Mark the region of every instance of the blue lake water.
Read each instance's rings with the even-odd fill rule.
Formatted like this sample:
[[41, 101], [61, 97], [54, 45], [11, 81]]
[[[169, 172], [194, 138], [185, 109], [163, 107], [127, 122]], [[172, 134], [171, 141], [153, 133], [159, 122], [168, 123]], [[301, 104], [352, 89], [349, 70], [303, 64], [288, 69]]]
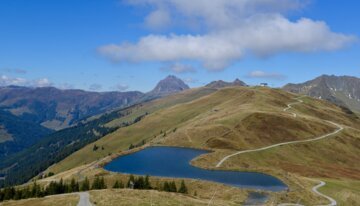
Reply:
[[198, 179], [216, 182], [241, 188], [247, 188], [274, 191], [279, 191], [287, 189], [287, 186], [280, 180], [272, 176], [261, 173], [253, 172], [222, 171], [220, 170], [209, 170], [203, 169], [190, 165], [190, 161], [201, 154], [209, 153], [207, 151], [195, 149], [174, 147], [150, 147], [143, 150], [116, 158], [111, 162], [105, 166], [105, 169], [109, 171], [138, 175], [146, 175], [162, 177], [183, 178], [187, 178]]

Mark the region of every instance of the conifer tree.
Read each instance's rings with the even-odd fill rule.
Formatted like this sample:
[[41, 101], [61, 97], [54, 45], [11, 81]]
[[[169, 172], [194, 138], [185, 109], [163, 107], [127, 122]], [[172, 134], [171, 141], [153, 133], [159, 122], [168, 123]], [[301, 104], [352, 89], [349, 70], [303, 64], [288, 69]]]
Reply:
[[72, 193], [70, 192], [78, 192], [79, 190], [79, 186], [78, 181], [77, 183], [73, 177], [71, 180], [71, 181], [68, 191], [68, 192]]
[[101, 188], [100, 181], [100, 180], [98, 176], [93, 180], [93, 182], [91, 188], [92, 190], [101, 189], [100, 186]]
[[149, 181], [149, 175], [146, 175], [144, 185], [144, 189], [151, 189], [151, 185]]
[[177, 190], [176, 185], [174, 181], [170, 182], [172, 183], [169, 183], [170, 188], [170, 192], [177, 192]]
[[97, 189], [106, 189], [107, 187], [103, 176], [99, 181], [99, 188]]
[[118, 180], [117, 179], [113, 186], [114, 189], [116, 189], [120, 188], [120, 184]]
[[22, 199], [22, 190], [19, 189], [15, 191], [15, 194], [13, 199], [15, 200], [19, 200]]
[[88, 191], [90, 189], [90, 185], [89, 181], [87, 177], [85, 177], [85, 179], [82, 184], [81, 187], [81, 191]]
[[144, 179], [142, 176], [138, 178], [135, 180], [134, 188], [137, 189], [144, 189]]
[[170, 186], [168, 182], [166, 180], [163, 186], [163, 191], [168, 192], [170, 192]]
[[185, 184], [184, 180], [182, 180], [181, 183], [180, 187], [178, 191], [180, 193], [182, 193], [187, 194], [188, 192], [187, 188]]

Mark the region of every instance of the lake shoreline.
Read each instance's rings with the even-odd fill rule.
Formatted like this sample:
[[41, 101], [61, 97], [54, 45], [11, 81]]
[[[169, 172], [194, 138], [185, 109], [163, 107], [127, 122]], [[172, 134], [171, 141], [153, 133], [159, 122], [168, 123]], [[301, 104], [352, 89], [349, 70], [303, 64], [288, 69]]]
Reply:
[[[145, 152], [151, 150], [156, 150], [161, 147], [164, 151], [171, 150], [183, 151], [192, 153], [195, 152], [198, 154], [190, 157], [192, 158], [185, 162], [187, 164], [182, 166], [187, 167], [192, 167], [188, 169], [195, 173], [202, 173], [208, 175], [208, 179], [204, 178], [200, 175], [199, 178], [193, 177], [189, 177], [189, 174], [178, 176], [161, 175], [155, 174], [157, 175], [150, 174], [148, 175], [155, 176], [161, 178], [175, 178], [198, 179], [204, 181], [209, 181], [243, 189], [257, 190], [262, 191], [281, 192], [289, 189], [288, 185], [284, 183], [281, 179], [271, 175], [262, 172], [254, 171], [246, 171], [226, 170], [222, 169], [206, 168], [199, 167], [193, 164], [193, 161], [200, 156], [213, 152], [215, 152], [211, 150], [207, 150], [196, 148], [183, 147], [175, 146], [167, 146], [159, 145], [151, 146], [147, 145], [140, 148], [135, 149], [113, 158], [105, 164], [103, 165], [103, 169], [107, 171], [120, 173], [125, 174], [146, 175], [146, 172], [140, 174], [135, 172], [117, 171], [115, 169], [111, 169], [111, 163], [118, 161], [122, 158], [128, 158], [128, 156], [136, 154], [140, 152]], [[270, 186], [266, 184], [264, 186], [252, 185], [256, 183], [249, 183], [245, 184], [241, 182], [245, 182], [247, 181], [238, 177], [243, 175], [244, 176], [257, 176], [263, 178], [268, 178], [270, 182], [276, 183], [278, 185]], [[230, 182], [226, 178], [228, 177], [221, 177], [225, 175], [233, 175], [238, 182]], [[216, 180], [210, 178], [219, 178], [226, 182], [223, 182]], [[254, 182], [258, 182], [257, 177]], [[183, 164], [185, 163], [180, 161]]]

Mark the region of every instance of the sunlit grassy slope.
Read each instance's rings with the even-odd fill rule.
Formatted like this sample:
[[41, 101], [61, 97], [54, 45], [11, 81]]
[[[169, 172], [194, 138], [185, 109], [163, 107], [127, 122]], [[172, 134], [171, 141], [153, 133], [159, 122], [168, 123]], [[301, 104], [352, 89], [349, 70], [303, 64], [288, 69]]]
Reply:
[[350, 205], [358, 205], [360, 201], [360, 180], [356, 180], [342, 179], [343, 180], [335, 179], [323, 179], [327, 184], [326, 186], [320, 189], [320, 192], [324, 193], [329, 195], [338, 201], [338, 205], [345, 205], [343, 206]]
[[[322, 200], [311, 192], [311, 187], [317, 184], [308, 181], [301, 177], [320, 178], [326, 178], [330, 181], [337, 181], [337, 187], [331, 185], [323, 190], [333, 195], [338, 189], [349, 195], [336, 196], [339, 202], [350, 201], [356, 201], [356, 185], [345, 187], [346, 183], [350, 180], [360, 179], [359, 153], [360, 149], [360, 121], [358, 117], [328, 102], [307, 97], [301, 97], [304, 102], [293, 106], [287, 113], [282, 110], [290, 103], [295, 102], [294, 98], [300, 97], [280, 90], [257, 87], [232, 87], [216, 91], [203, 88], [195, 89], [159, 100], [145, 103], [129, 109], [129, 115], [112, 121], [109, 125], [117, 125], [133, 119], [142, 114], [149, 113], [142, 120], [131, 126], [122, 128], [87, 146], [47, 170], [57, 173], [89, 163], [112, 154], [116, 154], [128, 150], [130, 144], [136, 144], [146, 140], [148, 145], [166, 145], [191, 147], [208, 149], [215, 152], [197, 158], [191, 163], [201, 167], [214, 169], [220, 159], [236, 151], [262, 147], [282, 142], [314, 138], [336, 130], [335, 126], [330, 124], [324, 120], [332, 121], [344, 126], [345, 130], [334, 136], [315, 142], [284, 146], [265, 151], [245, 154], [233, 157], [226, 161], [220, 169], [244, 170], [249, 171], [262, 171], [279, 177], [290, 186], [290, 192], [273, 196], [275, 202], [292, 202], [300, 200], [303, 204], [310, 204], [314, 201], [325, 204], [327, 200]], [[94, 144], [104, 148], [93, 152]], [[296, 118], [289, 112], [296, 112]]]
[[76, 194], [72, 195], [65, 195], [51, 196], [43, 198], [39, 198], [29, 199], [14, 201], [7, 201], [0, 204], [0, 205], [5, 206], [76, 206], [79, 200], [79, 196]]
[[[117, 124], [145, 113], [150, 113], [139, 122], [128, 127], [122, 128], [90, 145], [85, 147], [51, 168], [56, 173], [99, 159], [109, 154], [127, 150], [130, 144], [137, 144], [143, 140], [157, 144], [196, 147], [217, 150], [239, 150], [258, 147], [291, 140], [312, 138], [335, 130], [334, 126], [327, 123], [321, 119], [331, 120], [342, 124], [357, 127], [359, 121], [344, 113], [340, 108], [328, 103], [310, 98], [304, 98], [305, 102], [300, 105], [295, 105], [293, 110], [299, 114], [297, 118], [293, 118], [288, 112], [282, 112], [287, 104], [294, 101], [294, 95], [280, 90], [256, 87], [252, 88], [242, 87], [236, 87], [222, 89], [215, 92], [199, 89], [189, 91], [167, 98], [142, 104], [132, 110], [130, 115], [113, 121], [109, 124]], [[104, 150], [92, 151], [94, 145], [103, 146]], [[215, 164], [213, 161], [208, 167]], [[205, 91], [207, 95], [203, 96]]]

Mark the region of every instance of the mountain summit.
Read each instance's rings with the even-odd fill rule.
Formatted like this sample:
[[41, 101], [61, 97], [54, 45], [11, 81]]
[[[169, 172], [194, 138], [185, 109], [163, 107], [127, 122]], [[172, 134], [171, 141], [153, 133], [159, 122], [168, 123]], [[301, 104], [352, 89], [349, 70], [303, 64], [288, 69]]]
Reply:
[[185, 90], [189, 89], [189, 86], [186, 84], [180, 79], [175, 76], [171, 75], [169, 75], [164, 79], [159, 82], [153, 90], [146, 94], [150, 97], [160, 97], [176, 93]]
[[360, 111], [360, 79], [355, 77], [349, 76], [345, 76], [323, 75], [312, 80], [299, 84], [288, 84], [283, 87], [283, 89], [290, 92], [308, 95], [315, 98], [324, 99], [332, 102], [338, 105], [347, 107], [354, 111]]
[[232, 82], [226, 82], [222, 80], [214, 81], [206, 85], [206, 87], [218, 89], [220, 88], [232, 86], [248, 86], [244, 82], [238, 79], [236, 79]]

